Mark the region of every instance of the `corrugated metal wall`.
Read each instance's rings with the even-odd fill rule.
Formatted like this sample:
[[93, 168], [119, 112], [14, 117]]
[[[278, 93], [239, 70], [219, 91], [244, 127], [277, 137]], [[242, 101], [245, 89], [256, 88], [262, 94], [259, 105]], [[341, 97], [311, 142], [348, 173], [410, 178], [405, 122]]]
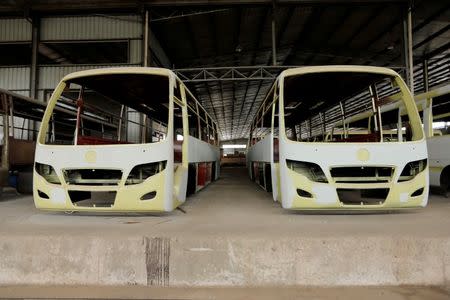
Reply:
[[[142, 59], [142, 20], [140, 15], [129, 15], [127, 16], [71, 16], [42, 18], [40, 37], [42, 41], [66, 41], [89, 40], [114, 40], [121, 39], [129, 41], [129, 65], [79, 65], [61, 66], [55, 65], [38, 67], [39, 75], [38, 98], [46, 101], [44, 90], [53, 90], [61, 79], [61, 78], [70, 73], [82, 70], [117, 66], [140, 66]], [[26, 96], [30, 96], [30, 67], [17, 66], [19, 67], [0, 67], [0, 87], [6, 89], [14, 91]], [[9, 19], [0, 19], [0, 42], [31, 42], [32, 24], [25, 19], [15, 18]], [[128, 133], [133, 139], [139, 140], [139, 125], [133, 125], [128, 129]], [[15, 127], [28, 127], [28, 122], [18, 118], [14, 118]], [[19, 138], [23, 134], [21, 129], [14, 129], [14, 136]], [[134, 120], [139, 115], [130, 113], [129, 117]]]
[[[78, 16], [50, 17], [41, 19], [41, 40], [56, 40], [63, 41], [86, 40], [109, 40], [122, 39], [129, 40], [129, 61], [131, 65], [137, 66], [141, 64], [142, 58], [142, 40], [135, 40], [142, 38], [142, 20], [140, 15], [129, 15], [127, 16]], [[12, 42], [31, 41], [31, 34], [32, 28], [31, 23], [24, 19], [12, 18], [10, 19], [0, 19], [0, 42]], [[3, 88], [16, 91], [25, 91], [29, 96], [29, 87], [30, 67], [0, 67], [0, 87]], [[62, 77], [69, 73], [81, 70], [105, 67], [97, 65], [82, 65], [78, 66], [39, 66], [39, 84], [38, 89], [53, 89]], [[40, 99], [43, 99], [44, 93], [40, 90], [38, 93]]]
[[84, 40], [107, 39], [126, 39], [141, 38], [142, 32], [141, 16], [136, 15], [130, 16], [90, 16], [86, 17], [82, 16], [59, 17], [45, 18], [41, 19], [41, 40]]
[[[23, 90], [29, 91], [30, 85], [30, 67], [0, 67], [0, 88], [7, 89], [15, 91], [19, 90], [20, 91], [25, 91]], [[29, 95], [27, 91], [27, 96]]]
[[24, 19], [19, 19], [16, 18], [12, 19], [0, 19], [0, 42], [21, 41], [31, 41], [31, 32], [32, 28], [31, 23]]
[[[72, 16], [43, 18], [41, 21], [41, 40], [45, 41], [54, 40], [72, 41], [77, 40], [97, 40], [120, 39], [130, 39], [129, 57], [130, 65], [139, 66], [141, 62], [142, 44], [142, 40], [135, 40], [142, 38], [142, 21], [140, 16], [136, 15], [130, 15], [128, 16]], [[53, 89], [61, 79], [64, 76], [72, 72], [96, 68], [111, 67], [102, 65], [74, 65], [72, 66], [41, 66], [39, 69], [39, 89]]]
[[[128, 67], [133, 65], [76, 65], [71, 66], [44, 66], [39, 68], [39, 89], [54, 89], [60, 80], [66, 75], [73, 72], [84, 70], [100, 68], [113, 67]], [[134, 66], [139, 66], [139, 64], [135, 64]]]
[[132, 64], [141, 64], [142, 60], [142, 40], [130, 40], [130, 44], [129, 45], [130, 49], [130, 53], [129, 62]]

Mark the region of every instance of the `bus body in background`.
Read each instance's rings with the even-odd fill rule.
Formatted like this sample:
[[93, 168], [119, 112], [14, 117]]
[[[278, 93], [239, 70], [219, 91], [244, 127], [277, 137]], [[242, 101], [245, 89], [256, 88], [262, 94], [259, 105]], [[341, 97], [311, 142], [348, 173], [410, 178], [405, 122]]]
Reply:
[[[185, 201], [187, 195], [195, 193], [219, 176], [219, 146], [217, 125], [174, 73], [167, 69], [151, 68], [109, 68], [75, 72], [64, 77], [53, 93], [43, 117], [36, 147], [33, 194], [36, 207], [47, 210], [78, 211], [148, 211], [171, 211]], [[76, 117], [68, 118], [63, 122], [58, 117], [58, 110], [76, 111]]]
[[34, 130], [33, 122], [40, 121], [45, 108], [45, 104], [29, 97], [2, 89], [0, 89], [0, 112], [2, 116], [1, 133], [1, 156], [0, 179], [0, 197], [3, 187], [14, 187], [18, 193], [32, 193], [32, 179], [35, 148], [35, 139], [38, 130]]
[[428, 153], [430, 169], [430, 186], [437, 187], [447, 196], [450, 186], [450, 84], [448, 84], [434, 88], [431, 91], [416, 95], [415, 97], [418, 108], [422, 114], [425, 133], [427, 140]]
[[396, 72], [386, 68], [355, 66], [321, 66], [290, 69], [281, 73], [261, 105], [251, 126], [247, 164], [250, 177], [268, 191], [272, 192], [275, 201], [280, 201], [284, 209], [386, 209], [424, 207], [428, 200], [428, 171], [426, 143], [418, 112], [411, 94], [404, 82]]

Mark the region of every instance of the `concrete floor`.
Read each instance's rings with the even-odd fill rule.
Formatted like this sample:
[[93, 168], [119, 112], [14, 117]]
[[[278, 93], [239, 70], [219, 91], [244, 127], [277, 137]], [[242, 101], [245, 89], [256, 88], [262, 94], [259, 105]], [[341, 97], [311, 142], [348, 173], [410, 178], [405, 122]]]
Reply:
[[[129, 214], [125, 215], [63, 214], [35, 210], [31, 196], [6, 195], [0, 202], [0, 279], [0, 296], [6, 287], [28, 284], [40, 286], [56, 285], [133, 286], [156, 288], [166, 287], [177, 288], [242, 287], [240, 288], [292, 286], [300, 287], [391, 286], [411, 285], [416, 286], [450, 286], [450, 199], [437, 195], [431, 195], [428, 208], [423, 209], [388, 213], [332, 214], [315, 214], [284, 211], [263, 189], [248, 180], [243, 168], [227, 168], [222, 170], [221, 179], [187, 200], [181, 211], [159, 215]], [[384, 288], [373, 292], [399, 293], [399, 299], [406, 299], [402, 290]], [[436, 293], [438, 299], [442, 293], [440, 288], [422, 289], [423, 293]], [[450, 298], [446, 289], [445, 296]]]
[[186, 213], [179, 210], [163, 214], [130, 214], [122, 215], [78, 213], [70, 214], [40, 211], [35, 208], [31, 196], [17, 196], [12, 193], [6, 194], [0, 202], [0, 233], [56, 235], [60, 234], [81, 235], [116, 235], [125, 234], [174, 237], [190, 235], [211, 236], [228, 236], [233, 237], [241, 235], [248, 237], [277, 237], [281, 234], [285, 237], [310, 237], [375, 236], [450, 237], [450, 200], [439, 195], [431, 194], [428, 208], [422, 209], [381, 213], [316, 213], [288, 211], [282, 209], [279, 203], [273, 201], [271, 195], [249, 180], [244, 168], [226, 168], [222, 170], [221, 178], [203, 190], [189, 198], [182, 208]]

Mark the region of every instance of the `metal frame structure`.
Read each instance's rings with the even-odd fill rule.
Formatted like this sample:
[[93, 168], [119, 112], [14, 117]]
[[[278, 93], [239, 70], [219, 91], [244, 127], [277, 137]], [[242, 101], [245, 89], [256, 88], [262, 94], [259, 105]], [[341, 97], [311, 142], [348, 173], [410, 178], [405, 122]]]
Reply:
[[[62, 5], [54, 5], [45, 1], [40, 0], [32, 2], [12, 1], [0, 5], [0, 14], [23, 15], [24, 11], [32, 24], [32, 62], [30, 66], [30, 96], [36, 99], [40, 70], [36, 59], [39, 52], [41, 20], [50, 15], [87, 14], [120, 20], [118, 13], [139, 13], [142, 32], [141, 65], [157, 65], [172, 69], [186, 82], [208, 110], [219, 122], [225, 140], [246, 137], [248, 133], [247, 120], [251, 118], [271, 82], [281, 71], [292, 66], [322, 64], [344, 64], [381, 65], [396, 69], [408, 80], [411, 89], [422, 88], [414, 77], [421, 76], [416, 67], [426, 59], [429, 63], [431, 81], [435, 80], [439, 64], [441, 80], [445, 80], [442, 63], [433, 62], [435, 57], [442, 54], [448, 57], [449, 43], [437, 46], [432, 43], [446, 35], [449, 25], [437, 29], [415, 43], [411, 37], [427, 30], [428, 26], [443, 16], [450, 10], [450, 4], [435, 6], [420, 0], [413, 2], [406, 0], [391, 1], [359, 0], [349, 0], [351, 4], [361, 4], [372, 9], [364, 14], [364, 8], [358, 9], [351, 6], [341, 6], [334, 18], [329, 20], [332, 25], [324, 31], [316, 21], [321, 18], [326, 18], [330, 15], [322, 4], [336, 5], [338, 1], [257, 0], [241, 1], [230, 0], [210, 1], [178, 1], [174, 0], [142, 1], [138, 3], [131, 1], [97, 1], [85, 2], [67, 1]], [[181, 24], [186, 30], [186, 47], [191, 49], [195, 58], [187, 60], [179, 59], [170, 48], [164, 36], [165, 24]], [[223, 53], [220, 17], [224, 14], [231, 17], [235, 30], [230, 41], [236, 48], [234, 53]], [[373, 26], [374, 21], [387, 14], [386, 6], [393, 3], [401, 8], [390, 21], [383, 25], [369, 38], [361, 40], [365, 29]], [[351, 20], [358, 26], [352, 26], [343, 42], [346, 46], [356, 43], [358, 47], [333, 49], [330, 42], [347, 24]], [[212, 55], [205, 57], [203, 43], [199, 36], [208, 32], [211, 36]], [[421, 9], [420, 4], [431, 7], [426, 17], [415, 23], [414, 17]], [[312, 44], [308, 43], [312, 36], [313, 28], [321, 31], [319, 40]], [[301, 19], [301, 24], [295, 34], [289, 33], [294, 21]], [[208, 27], [202, 34], [196, 20], [207, 21]], [[377, 49], [370, 46], [377, 41], [383, 41], [388, 47]], [[256, 32], [249, 37], [245, 35], [249, 28], [258, 28]], [[250, 25], [247, 18], [251, 9], [255, 16]], [[391, 49], [401, 49], [399, 56], [392, 56]], [[354, 12], [362, 13], [360, 18], [351, 19]], [[418, 52], [432, 45], [429, 51], [423, 54]], [[400, 55], [402, 65], [397, 65]], [[401, 28], [398, 35], [395, 28]], [[202, 66], [192, 69], [188, 66]], [[365, 51], [362, 56], [361, 49]]]

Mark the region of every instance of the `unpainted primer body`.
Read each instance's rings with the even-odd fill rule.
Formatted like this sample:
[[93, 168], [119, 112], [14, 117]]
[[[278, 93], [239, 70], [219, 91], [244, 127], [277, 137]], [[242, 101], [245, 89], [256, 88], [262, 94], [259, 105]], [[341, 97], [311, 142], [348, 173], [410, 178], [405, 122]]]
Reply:
[[445, 194], [450, 186], [450, 135], [436, 134], [432, 127], [433, 122], [446, 118], [450, 115], [450, 111], [447, 111], [443, 114], [437, 115], [433, 113], [433, 98], [449, 95], [450, 93], [450, 84], [445, 85], [415, 96], [415, 99], [419, 110], [423, 112], [423, 120], [425, 133], [427, 140], [428, 153], [430, 169], [430, 186], [441, 188]]
[[[185, 202], [187, 186], [189, 164], [201, 162], [211, 162], [216, 165], [212, 180], [217, 179], [219, 172], [219, 148], [189, 135], [187, 124], [187, 111], [184, 89], [181, 93], [183, 100], [182, 106], [183, 122], [182, 163], [174, 164], [174, 135], [173, 130], [174, 106], [173, 87], [177, 80], [175, 74], [169, 70], [156, 68], [109, 68], [77, 72], [70, 74], [63, 78], [52, 95], [41, 124], [36, 151], [35, 162], [50, 165], [54, 168], [61, 184], [51, 184], [34, 170], [34, 178], [33, 196], [36, 207], [40, 209], [62, 211], [85, 211], [152, 212], [171, 211], [181, 204]], [[146, 74], [166, 76], [169, 78], [170, 91], [169, 100], [169, 118], [167, 136], [164, 140], [156, 143], [104, 145], [53, 145], [45, 144], [45, 137], [52, 112], [68, 80], [79, 77], [98, 75], [103, 74]], [[118, 169], [122, 171], [122, 178], [117, 185], [94, 186], [90, 185], [71, 185], [64, 180], [63, 169]], [[114, 204], [107, 207], [96, 207], [78, 206], [70, 200], [69, 191], [108, 192], [116, 192]], [[137, 165], [155, 162], [168, 161], [164, 170], [148, 178], [142, 183], [130, 185], [124, 185], [131, 170]], [[156, 196], [150, 200], [140, 200], [142, 196], [151, 192], [156, 192]], [[41, 197], [38, 191], [45, 193], [49, 199]]]
[[[370, 142], [336, 143], [324, 142], [301, 142], [290, 140], [286, 137], [284, 122], [284, 79], [289, 76], [314, 73], [333, 72], [358, 72], [384, 74], [394, 77], [402, 92], [405, 96], [406, 106], [413, 111], [412, 115], [416, 123], [420, 124], [420, 119], [412, 97], [404, 82], [397, 73], [389, 69], [376, 67], [350, 66], [322, 66], [290, 69], [281, 73], [274, 87], [279, 91], [278, 95], [279, 115], [279, 136], [274, 139], [273, 128], [274, 119], [272, 116], [272, 131], [254, 145], [249, 144], [247, 156], [247, 164], [250, 176], [254, 176], [253, 166], [254, 162], [270, 165], [270, 173], [271, 189], [274, 201], [280, 201], [283, 208], [297, 210], [333, 210], [337, 209], [352, 210], [378, 210], [425, 207], [428, 200], [428, 166], [412, 180], [402, 182], [398, 182], [399, 176], [406, 164], [412, 161], [427, 159], [427, 147], [422, 128], [415, 129], [423, 135], [417, 140], [408, 142]], [[394, 171], [390, 179], [386, 182], [365, 182], [351, 183], [336, 182], [329, 171], [335, 167], [393, 167]], [[344, 204], [339, 198], [337, 189], [382, 189], [389, 189], [386, 199], [378, 204], [363, 205], [362, 203]], [[325, 183], [312, 181], [306, 177], [288, 168], [287, 160], [312, 162], [320, 166], [329, 182]], [[311, 197], [303, 197], [298, 194], [297, 188], [310, 193]], [[276, 149], [275, 143], [278, 139], [278, 162], [274, 158]], [[418, 196], [411, 196], [414, 192], [423, 188], [422, 193]], [[325, 81], [321, 88], [327, 88]]]

